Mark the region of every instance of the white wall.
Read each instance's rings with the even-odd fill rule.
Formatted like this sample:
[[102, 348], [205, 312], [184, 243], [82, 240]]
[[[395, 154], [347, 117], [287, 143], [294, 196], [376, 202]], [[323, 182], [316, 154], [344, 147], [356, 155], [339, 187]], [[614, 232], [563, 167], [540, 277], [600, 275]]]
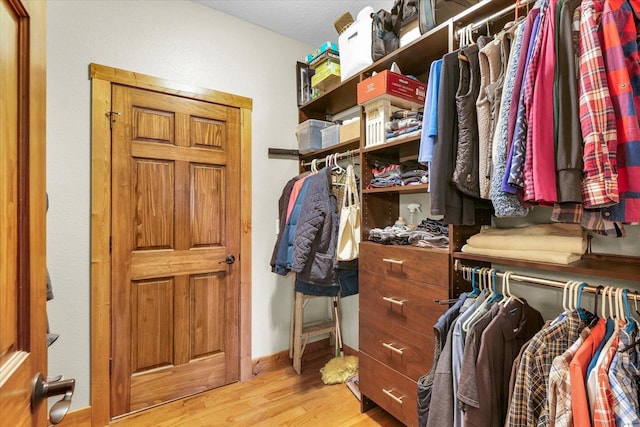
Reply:
[[277, 214], [277, 200], [286, 181], [297, 173], [297, 161], [287, 159], [268, 159], [267, 147], [298, 148], [294, 133], [297, 125], [295, 62], [305, 56], [313, 47], [284, 37], [188, 1], [103, 1], [53, 0], [48, 3], [47, 141], [47, 185], [50, 201], [47, 223], [47, 263], [52, 276], [55, 298], [47, 304], [51, 329], [61, 337], [49, 350], [49, 375], [62, 374], [77, 380], [73, 409], [90, 405], [90, 81], [88, 77], [88, 64], [95, 63], [150, 75], [189, 85], [223, 91], [253, 99], [252, 129], [253, 219], [252, 281], [253, 285], [252, 329], [252, 358], [269, 355], [288, 348], [289, 317], [292, 281], [271, 273], [269, 263], [275, 238]]

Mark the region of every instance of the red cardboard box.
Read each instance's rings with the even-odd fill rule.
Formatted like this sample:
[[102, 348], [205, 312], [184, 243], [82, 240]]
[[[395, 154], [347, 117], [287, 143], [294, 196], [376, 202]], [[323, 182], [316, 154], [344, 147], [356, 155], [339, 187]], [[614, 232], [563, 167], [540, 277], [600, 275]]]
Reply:
[[388, 94], [417, 104], [424, 105], [426, 93], [426, 84], [400, 74], [385, 70], [358, 83], [357, 88], [357, 100], [358, 104], [364, 104], [372, 99], [382, 95]]

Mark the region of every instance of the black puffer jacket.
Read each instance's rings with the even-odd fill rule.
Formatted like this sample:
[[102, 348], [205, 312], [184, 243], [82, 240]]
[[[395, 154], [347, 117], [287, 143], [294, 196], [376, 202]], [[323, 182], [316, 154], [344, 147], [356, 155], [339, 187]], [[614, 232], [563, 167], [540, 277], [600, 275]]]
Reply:
[[298, 280], [309, 283], [331, 286], [336, 256], [337, 238], [339, 224], [337, 212], [337, 204], [336, 199], [331, 190], [331, 172], [330, 168], [324, 168], [315, 175], [307, 178], [310, 182], [302, 206], [295, 233], [293, 253], [293, 261], [291, 270], [298, 273]]

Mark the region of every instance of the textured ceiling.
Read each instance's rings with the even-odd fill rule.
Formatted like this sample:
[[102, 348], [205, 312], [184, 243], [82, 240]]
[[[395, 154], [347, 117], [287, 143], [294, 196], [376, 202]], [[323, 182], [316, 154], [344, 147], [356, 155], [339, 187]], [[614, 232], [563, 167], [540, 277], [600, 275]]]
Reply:
[[316, 0], [192, 0], [195, 2], [260, 26], [272, 31], [314, 46], [319, 46], [326, 41], [338, 42], [338, 34], [333, 24], [344, 12], [350, 12], [355, 20], [359, 11], [369, 5], [375, 10], [384, 9], [389, 10], [393, 5], [393, 0], [326, 0], [322, 1]]

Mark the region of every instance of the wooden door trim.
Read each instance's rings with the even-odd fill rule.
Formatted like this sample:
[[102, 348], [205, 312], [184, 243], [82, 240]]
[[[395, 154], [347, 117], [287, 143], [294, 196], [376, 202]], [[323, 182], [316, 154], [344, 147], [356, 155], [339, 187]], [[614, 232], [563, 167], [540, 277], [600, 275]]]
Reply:
[[150, 76], [96, 64], [90, 64], [89, 71], [92, 84], [91, 115], [92, 158], [91, 209], [91, 409], [93, 426], [109, 425], [110, 419], [110, 348], [111, 334], [110, 304], [111, 272], [110, 240], [111, 232], [111, 146], [110, 129], [111, 85], [115, 83], [234, 107], [240, 109], [240, 169], [242, 174], [240, 193], [241, 228], [240, 233], [240, 293], [239, 302], [240, 318], [239, 327], [240, 381], [251, 378], [252, 367], [251, 356], [251, 145], [251, 121], [252, 99], [217, 91], [189, 86]]

